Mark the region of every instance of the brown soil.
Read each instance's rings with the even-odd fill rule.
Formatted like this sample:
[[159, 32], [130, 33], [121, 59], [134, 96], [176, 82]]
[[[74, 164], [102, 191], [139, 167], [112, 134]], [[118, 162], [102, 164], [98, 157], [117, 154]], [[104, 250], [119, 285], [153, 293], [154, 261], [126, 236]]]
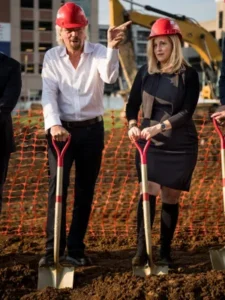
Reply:
[[[105, 147], [101, 172], [99, 176], [87, 238], [87, 252], [93, 260], [93, 266], [82, 268], [77, 268], [75, 272], [74, 289], [57, 290], [52, 288], [37, 291], [38, 260], [44, 253], [44, 234], [46, 210], [46, 199], [48, 186], [47, 179], [48, 175], [47, 168], [46, 146], [43, 134], [38, 126], [16, 126], [18, 152], [13, 155], [10, 163], [9, 174], [5, 190], [5, 202], [1, 218], [0, 229], [1, 234], [0, 245], [0, 299], [16, 299], [85, 299], [97, 300], [104, 299], [186, 299], [225, 299], [225, 275], [223, 271], [212, 271], [208, 248], [225, 244], [222, 197], [219, 140], [207, 116], [196, 121], [199, 134], [199, 157], [190, 193], [184, 193], [181, 198], [179, 223], [173, 245], [174, 268], [170, 270], [168, 275], [158, 276], [151, 276], [147, 279], [138, 278], [132, 275], [131, 260], [135, 252], [135, 211], [138, 192], [138, 187], [134, 165], [134, 148], [130, 146], [125, 128], [110, 131], [106, 136]], [[158, 260], [160, 199], [157, 201], [157, 213], [153, 233], [153, 246], [154, 261]], [[72, 203], [72, 188], [68, 200], [68, 223], [71, 216], [70, 212]]]
[[[176, 263], [174, 268], [169, 270], [169, 274], [160, 276], [152, 276], [147, 279], [138, 278], [132, 275], [131, 263], [131, 259], [135, 252], [134, 243], [133, 239], [120, 239], [112, 238], [108, 239], [96, 238], [88, 239], [87, 243], [88, 249], [88, 253], [93, 261], [93, 266], [75, 269], [74, 289], [66, 289], [60, 290], [49, 288], [39, 291], [36, 290], [37, 286], [37, 278], [38, 270], [37, 265], [43, 251], [44, 244], [42, 239], [35, 238], [8, 237], [1, 240], [0, 273], [0, 295], [1, 299], [19, 299], [28, 300], [38, 299], [42, 300], [49, 299], [113, 299], [147, 299], [151, 300], [160, 299], [225, 299], [225, 279], [224, 272], [212, 271], [208, 251], [209, 247], [217, 244], [219, 238], [201, 238], [197, 242], [195, 237], [189, 238], [187, 234], [179, 234], [174, 241], [174, 247], [173, 255]], [[157, 247], [154, 247], [154, 257], [157, 262], [158, 243], [156, 240]], [[220, 243], [225, 242], [221, 238]]]

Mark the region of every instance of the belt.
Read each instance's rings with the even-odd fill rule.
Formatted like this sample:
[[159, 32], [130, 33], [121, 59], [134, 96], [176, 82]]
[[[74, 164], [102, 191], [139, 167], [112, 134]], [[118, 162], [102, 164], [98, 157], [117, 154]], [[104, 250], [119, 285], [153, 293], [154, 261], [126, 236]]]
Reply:
[[101, 116], [97, 116], [99, 117], [96, 117], [92, 119], [81, 121], [65, 121], [61, 120], [63, 126], [67, 127], [68, 128], [79, 127], [83, 127], [95, 124], [102, 121], [103, 119], [103, 117]]

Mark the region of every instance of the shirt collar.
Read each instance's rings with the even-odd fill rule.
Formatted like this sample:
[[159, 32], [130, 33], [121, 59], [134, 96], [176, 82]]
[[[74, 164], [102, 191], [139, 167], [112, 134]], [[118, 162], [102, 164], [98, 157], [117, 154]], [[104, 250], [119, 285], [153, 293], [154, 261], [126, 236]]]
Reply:
[[84, 46], [84, 53], [92, 53], [94, 50], [94, 46], [95, 48], [94, 44], [91, 43], [87, 41], [85, 41]]
[[[95, 48], [94, 44], [91, 43], [87, 41], [85, 41], [84, 44], [84, 49], [83, 53], [88, 54], [88, 53], [92, 53], [94, 50], [94, 46]], [[64, 46], [62, 46], [62, 48], [60, 52], [60, 57], [64, 57], [66, 54], [67, 56], [66, 47]]]

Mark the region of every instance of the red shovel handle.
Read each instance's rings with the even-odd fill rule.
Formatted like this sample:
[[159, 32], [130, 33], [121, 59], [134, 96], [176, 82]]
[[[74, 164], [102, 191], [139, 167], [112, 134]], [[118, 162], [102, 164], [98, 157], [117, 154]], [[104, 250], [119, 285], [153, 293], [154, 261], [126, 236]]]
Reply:
[[139, 152], [141, 160], [142, 165], [143, 164], [147, 164], [147, 158], [146, 154], [148, 149], [150, 145], [150, 139], [149, 139], [146, 144], [142, 152], [142, 149], [136, 141], [134, 143]]
[[71, 139], [71, 135], [69, 135], [69, 136], [66, 143], [61, 152], [60, 151], [60, 150], [57, 145], [56, 141], [53, 139], [52, 138], [52, 142], [57, 154], [57, 165], [58, 167], [62, 167], [63, 165], [63, 161], [65, 153], [69, 146]]
[[219, 125], [215, 118], [213, 118], [213, 122], [215, 129], [218, 134], [220, 138], [221, 144], [221, 149], [225, 149], [225, 135], [224, 135], [219, 127]]

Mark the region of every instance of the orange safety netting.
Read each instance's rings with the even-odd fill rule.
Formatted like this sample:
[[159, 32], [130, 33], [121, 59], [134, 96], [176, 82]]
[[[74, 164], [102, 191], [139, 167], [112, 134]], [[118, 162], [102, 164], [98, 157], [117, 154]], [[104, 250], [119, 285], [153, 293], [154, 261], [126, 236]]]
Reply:
[[[11, 157], [7, 180], [5, 185], [3, 209], [0, 221], [0, 234], [34, 235], [44, 235], [46, 222], [48, 182], [48, 167], [45, 135], [43, 129], [43, 123], [42, 112], [35, 112], [35, 115], [18, 112], [14, 119], [14, 125], [17, 148], [17, 152], [13, 153]], [[110, 112], [105, 118], [106, 131], [105, 136], [105, 145], [101, 169], [96, 186], [91, 216], [89, 224], [89, 234], [105, 236], [126, 236], [135, 235], [136, 221], [136, 208], [139, 190], [134, 160], [135, 149], [128, 140], [126, 121], [120, 118], [118, 112]], [[200, 117], [194, 116], [199, 136], [199, 153], [197, 166], [194, 173], [190, 193], [182, 193], [180, 201], [180, 214], [177, 232], [187, 231], [191, 234], [199, 233], [204, 234], [211, 233], [220, 234], [224, 228], [225, 219], [223, 212], [220, 149], [220, 142], [208, 114], [206, 113]], [[71, 216], [74, 191], [69, 187], [67, 213], [69, 227]], [[157, 198], [157, 213], [155, 222], [154, 231], [158, 230], [161, 204], [160, 198]], [[70, 175], [73, 179], [73, 170]]]

